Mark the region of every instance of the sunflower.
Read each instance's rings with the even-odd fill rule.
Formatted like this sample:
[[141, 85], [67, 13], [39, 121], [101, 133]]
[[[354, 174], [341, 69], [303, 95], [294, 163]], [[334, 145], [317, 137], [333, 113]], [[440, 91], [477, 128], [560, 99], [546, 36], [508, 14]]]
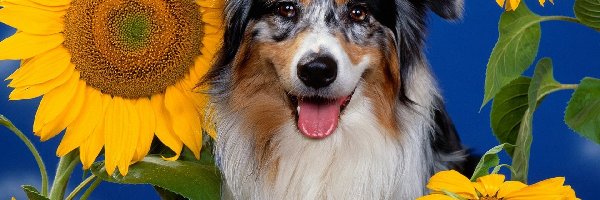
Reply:
[[[508, 11], [512, 11], [516, 10], [519, 5], [521, 1], [522, 0], [496, 0], [497, 4], [501, 7], [506, 7], [504, 8]], [[540, 5], [543, 7], [546, 1], [547, 0], [538, 0]], [[554, 4], [554, 1], [552, 0], [548, 0], [553, 4]]]
[[10, 87], [15, 88], [9, 96], [10, 100], [30, 99], [42, 96], [33, 126], [34, 133], [45, 141], [66, 130], [56, 154], [61, 157], [78, 148], [83, 166], [88, 169], [104, 148], [106, 170], [111, 174], [117, 170], [123, 175], [127, 174], [129, 165], [142, 159], [148, 153], [154, 136], [177, 154], [171, 160], [177, 159], [184, 145], [198, 158], [200, 154], [203, 130], [215, 138], [215, 133], [211, 123], [205, 120], [208, 97], [192, 91], [197, 81], [206, 73], [222, 39], [222, 20], [223, 0], [0, 0], [0, 21], [17, 29], [16, 33], [0, 43], [0, 60], [21, 60], [21, 66], [7, 78]]
[[466, 177], [454, 170], [440, 172], [436, 174], [431, 178], [427, 187], [434, 193], [417, 199], [418, 200], [454, 200], [458, 199], [473, 200], [534, 200], [538, 199], [543, 200], [572, 200], [577, 199], [574, 190], [569, 186], [564, 186], [565, 177], [558, 177], [545, 180], [529, 186], [517, 181], [505, 181], [505, 176], [501, 174], [492, 174], [478, 178], [476, 182], [472, 182]]

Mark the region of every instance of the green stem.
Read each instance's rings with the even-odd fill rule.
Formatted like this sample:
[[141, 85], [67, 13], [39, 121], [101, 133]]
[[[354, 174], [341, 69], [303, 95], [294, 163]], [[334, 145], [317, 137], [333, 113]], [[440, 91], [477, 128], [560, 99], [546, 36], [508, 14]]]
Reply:
[[576, 90], [577, 89], [579, 85], [577, 84], [561, 84], [561, 89], [563, 89]]
[[558, 21], [564, 21], [576, 23], [581, 24], [581, 22], [576, 18], [564, 16], [542, 16], [541, 19], [541, 21], [553, 21], [551, 20]]
[[70, 200], [74, 199], [77, 194], [86, 186], [91, 182], [96, 179], [96, 176], [92, 174], [92, 175], [87, 178], [83, 181], [69, 194], [65, 200]]
[[96, 178], [95, 180], [81, 197], [80, 200], [87, 200], [91, 194], [95, 189], [102, 181], [100, 178]]
[[79, 162], [79, 151], [75, 150], [62, 157], [61, 157], [56, 173], [50, 193], [49, 200], [59, 200], [63, 199], [70, 177], [75, 167]]
[[16, 134], [27, 147], [35, 158], [37, 164], [40, 171], [42, 184], [42, 195], [47, 196], [48, 192], [48, 177], [46, 168], [44, 163], [39, 153], [33, 144], [20, 130], [15, 127], [13, 123], [2, 115], [0, 115], [0, 123]]

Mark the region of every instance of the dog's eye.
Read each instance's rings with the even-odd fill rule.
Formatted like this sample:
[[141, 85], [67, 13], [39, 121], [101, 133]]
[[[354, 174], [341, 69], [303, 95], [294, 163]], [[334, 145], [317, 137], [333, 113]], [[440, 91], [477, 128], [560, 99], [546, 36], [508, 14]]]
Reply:
[[365, 21], [368, 15], [368, 10], [366, 6], [362, 5], [355, 5], [349, 8], [349, 17], [356, 22], [360, 22]]
[[281, 3], [277, 8], [277, 13], [281, 16], [287, 18], [292, 18], [296, 16], [297, 12], [297, 10], [296, 5], [295, 5], [292, 3]]

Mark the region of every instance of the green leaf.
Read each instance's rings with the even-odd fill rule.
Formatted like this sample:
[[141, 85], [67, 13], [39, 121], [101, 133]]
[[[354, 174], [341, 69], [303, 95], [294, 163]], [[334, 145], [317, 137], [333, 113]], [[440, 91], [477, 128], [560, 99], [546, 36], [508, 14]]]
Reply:
[[[492, 104], [492, 109], [490, 114], [491, 126], [494, 134], [499, 141], [499, 143], [506, 143], [515, 145], [518, 137], [519, 131], [523, 117], [528, 108], [528, 92], [531, 79], [524, 77], [520, 77], [503, 88], [497, 95]], [[512, 156], [514, 151], [510, 149], [506, 151]]]
[[511, 179], [514, 181], [519, 181], [527, 184], [530, 150], [533, 139], [532, 131], [532, 127], [533, 115], [534, 109], [528, 108], [522, 118], [515, 144], [515, 146], [512, 157], [513, 157]]
[[477, 165], [471, 178], [471, 181], [474, 181], [478, 178], [482, 176], [489, 175], [489, 169], [491, 168], [499, 165], [499, 157], [500, 156], [496, 155], [504, 149], [510, 149], [514, 147], [513, 145], [506, 143], [502, 144], [494, 147], [486, 152], [482, 157]]
[[600, 0], [576, 0], [574, 5], [574, 9], [575, 15], [579, 20], [581, 23], [593, 28], [599, 29], [600, 27]]
[[516, 138], [515, 143], [516, 147], [511, 154], [513, 161], [510, 179], [527, 183], [527, 177], [529, 164], [530, 150], [533, 138], [532, 129], [533, 115], [538, 105], [546, 95], [562, 89], [561, 84], [554, 79], [553, 71], [552, 60], [548, 58], [542, 58], [535, 67], [534, 75], [530, 83], [528, 90], [527, 108], [520, 120], [519, 128], [516, 134]]
[[562, 89], [561, 84], [555, 80], [553, 73], [553, 66], [551, 58], [542, 58], [536, 66], [532, 80], [529, 88], [528, 97], [528, 101], [529, 107], [534, 109], [537, 108], [538, 102], [542, 100], [545, 96], [551, 93]]
[[522, 3], [514, 12], [504, 12], [501, 17], [499, 24], [499, 38], [493, 50], [487, 65], [484, 100], [481, 107], [485, 106], [501, 89], [512, 81], [518, 78], [533, 62], [537, 54], [541, 35], [540, 22], [542, 19], [537, 15], [533, 13], [527, 8], [525, 4]]
[[49, 198], [45, 197], [42, 195], [40, 193], [36, 188], [30, 185], [23, 185], [22, 187], [27, 196], [29, 200], [49, 200]]
[[163, 188], [193, 200], [199, 199], [203, 200], [214, 199], [220, 199], [220, 188], [221, 186], [220, 173], [215, 165], [202, 165], [197, 162], [185, 161], [167, 161], [157, 156], [148, 156], [141, 161], [135, 164], [130, 166], [128, 175], [124, 177], [115, 172], [115, 175], [109, 176], [106, 171], [103, 163], [95, 163], [91, 169], [94, 174], [104, 180], [110, 182], [124, 184], [149, 184]]
[[512, 167], [512, 166], [506, 164], [503, 164], [495, 166], [491, 173], [492, 174], [498, 174], [502, 167], [504, 167], [510, 170], [512, 174], [513, 172], [514, 174], [514, 171]]
[[186, 198], [182, 196], [168, 190], [161, 188], [162, 187], [152, 186], [159, 195], [161, 200], [181, 200]]
[[590, 78], [584, 78], [581, 82], [579, 86], [575, 91], [567, 107], [565, 116], [565, 120], [568, 126], [579, 134], [592, 141], [600, 144], [600, 79]]

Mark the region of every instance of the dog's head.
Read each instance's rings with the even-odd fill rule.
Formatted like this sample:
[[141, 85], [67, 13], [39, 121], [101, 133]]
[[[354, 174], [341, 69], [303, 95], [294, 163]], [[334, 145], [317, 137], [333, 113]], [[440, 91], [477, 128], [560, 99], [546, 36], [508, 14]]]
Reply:
[[213, 86], [213, 100], [231, 112], [242, 114], [245, 120], [243, 127], [253, 130], [258, 138], [268, 138], [289, 120], [295, 120], [300, 133], [311, 138], [325, 138], [334, 132], [345, 107], [350, 102], [355, 91], [360, 87], [363, 96], [370, 98], [378, 117], [382, 124], [395, 128], [393, 112], [396, 103], [411, 102], [405, 91], [406, 79], [417, 65], [424, 60], [421, 50], [425, 32], [426, 13], [429, 9], [448, 20], [460, 17], [462, 10], [462, 0], [261, 0], [228, 0], [225, 16], [227, 23], [224, 45], [219, 59], [206, 78]]

